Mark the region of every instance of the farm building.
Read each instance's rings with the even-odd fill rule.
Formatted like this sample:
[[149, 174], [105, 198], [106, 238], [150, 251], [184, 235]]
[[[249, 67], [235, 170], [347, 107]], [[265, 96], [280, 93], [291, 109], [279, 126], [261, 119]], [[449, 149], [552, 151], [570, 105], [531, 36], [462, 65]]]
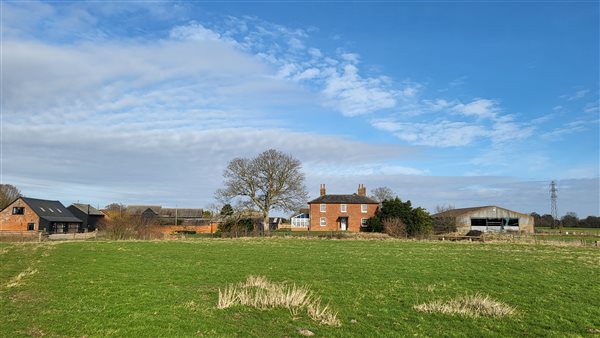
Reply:
[[309, 202], [309, 221], [304, 221], [306, 216], [297, 215], [293, 221], [292, 229], [297, 229], [294, 224], [308, 224], [307, 229], [313, 231], [343, 231], [360, 232], [366, 225], [367, 219], [374, 216], [379, 204], [378, 202], [366, 196], [366, 188], [360, 183], [357, 193], [351, 194], [327, 194], [325, 185], [323, 183], [320, 188], [320, 196]]
[[70, 233], [83, 231], [82, 225], [83, 221], [76, 217], [59, 201], [44, 200], [24, 197], [20, 197], [4, 209], [0, 211], [0, 232], [25, 232], [44, 231], [49, 234], [60, 233]]
[[495, 206], [483, 206], [481, 207], [474, 207], [448, 210], [437, 214], [432, 215], [433, 219], [434, 231], [438, 233], [451, 232], [467, 233], [471, 230], [477, 230], [485, 232], [506, 232], [508, 231], [534, 233], [534, 221], [532, 216], [503, 208]]
[[105, 215], [104, 213], [88, 204], [74, 203], [68, 207], [68, 210], [76, 217], [83, 221], [83, 229], [88, 232], [91, 232], [96, 230], [99, 222], [104, 219]]

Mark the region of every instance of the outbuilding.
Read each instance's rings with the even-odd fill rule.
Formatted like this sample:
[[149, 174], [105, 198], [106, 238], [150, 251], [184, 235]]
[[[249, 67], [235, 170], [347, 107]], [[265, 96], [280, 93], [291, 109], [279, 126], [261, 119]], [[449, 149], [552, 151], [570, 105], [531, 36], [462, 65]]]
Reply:
[[4, 209], [0, 211], [0, 232], [25, 232], [44, 231], [48, 234], [82, 232], [82, 220], [74, 216], [61, 202], [48, 200], [20, 197], [9, 205]]
[[74, 203], [68, 207], [69, 211], [76, 217], [80, 219], [84, 222], [83, 226], [83, 230], [87, 232], [92, 232], [96, 230], [99, 224], [105, 217], [104, 213], [88, 204]]
[[436, 214], [432, 215], [434, 222], [434, 231], [438, 233], [451, 232], [467, 233], [471, 230], [478, 230], [484, 232], [513, 232], [534, 233], [534, 220], [532, 216], [496, 206], [469, 207], [468, 208], [452, 209]]

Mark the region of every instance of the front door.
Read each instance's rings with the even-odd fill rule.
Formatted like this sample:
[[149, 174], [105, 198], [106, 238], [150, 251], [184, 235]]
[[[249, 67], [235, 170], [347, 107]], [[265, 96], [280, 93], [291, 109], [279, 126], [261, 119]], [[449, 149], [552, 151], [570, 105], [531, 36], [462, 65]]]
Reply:
[[348, 218], [346, 217], [341, 217], [340, 220], [340, 230], [342, 231], [346, 231], [347, 229], [347, 224]]

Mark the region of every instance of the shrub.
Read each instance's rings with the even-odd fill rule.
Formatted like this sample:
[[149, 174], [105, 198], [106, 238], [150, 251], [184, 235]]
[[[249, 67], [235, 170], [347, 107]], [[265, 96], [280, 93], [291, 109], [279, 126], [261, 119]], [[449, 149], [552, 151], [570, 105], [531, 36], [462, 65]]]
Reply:
[[384, 226], [382, 222], [377, 216], [374, 216], [367, 219], [367, 226], [364, 231], [373, 232], [384, 232]]
[[233, 218], [229, 218], [224, 222], [220, 224], [218, 228], [219, 232], [222, 236], [229, 237], [236, 237], [254, 235], [256, 231], [255, 223], [253, 219], [248, 218], [238, 219]]
[[383, 226], [384, 232], [390, 236], [395, 237], [406, 237], [407, 233], [406, 232], [406, 226], [402, 221], [400, 218], [389, 218], [387, 219], [386, 219], [382, 222]]
[[107, 238], [116, 240], [131, 239], [153, 239], [162, 237], [159, 226], [155, 220], [146, 218], [139, 215], [131, 215], [117, 211], [110, 211], [105, 219], [100, 223], [98, 228]]
[[[376, 219], [371, 219], [367, 220], [367, 224], [375, 231], [383, 231], [392, 236], [424, 237], [430, 234], [432, 230], [432, 222], [431, 217], [427, 211], [421, 207], [413, 208], [410, 201], [402, 202], [397, 196], [395, 199], [383, 201], [375, 216]], [[385, 226], [386, 219], [390, 229], [386, 231]], [[401, 222], [404, 227], [399, 227]], [[401, 235], [403, 231], [406, 235]], [[386, 232], [391, 231], [391, 233]]]

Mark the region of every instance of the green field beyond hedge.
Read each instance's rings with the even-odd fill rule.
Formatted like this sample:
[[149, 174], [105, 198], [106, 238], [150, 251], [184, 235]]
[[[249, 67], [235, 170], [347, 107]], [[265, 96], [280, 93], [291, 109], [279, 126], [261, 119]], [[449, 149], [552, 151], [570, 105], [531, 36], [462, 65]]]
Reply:
[[[425, 242], [388, 240], [327, 240], [291, 239], [251, 239], [136, 242], [89, 242], [46, 244], [0, 244], [0, 337], [61, 337], [92, 337], [299, 336], [299, 329], [307, 329], [321, 337], [340, 336], [370, 337], [375, 336], [587, 336], [600, 331], [600, 250], [595, 247], [564, 247], [560, 246], [488, 243]], [[303, 313], [292, 314], [286, 309], [262, 310], [238, 306], [222, 310], [217, 309], [218, 289], [246, 279], [248, 275], [264, 276], [273, 281], [307, 286], [337, 313], [342, 326], [335, 327], [319, 324]], [[477, 293], [488, 296], [516, 308], [516, 314], [509, 317], [489, 317], [469, 318], [442, 314], [417, 312], [412, 306], [436, 300], [446, 300]]]

